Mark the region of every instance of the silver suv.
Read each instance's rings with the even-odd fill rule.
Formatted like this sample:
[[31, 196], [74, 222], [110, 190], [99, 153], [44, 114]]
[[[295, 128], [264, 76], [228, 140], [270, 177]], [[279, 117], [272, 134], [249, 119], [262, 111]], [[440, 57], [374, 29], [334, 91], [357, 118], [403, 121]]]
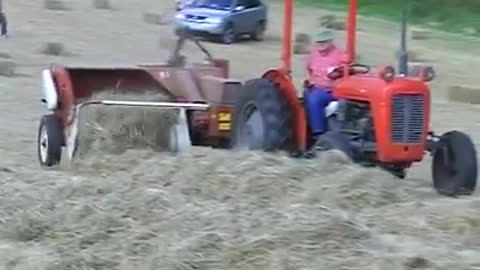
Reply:
[[226, 44], [234, 43], [239, 36], [244, 35], [249, 35], [252, 39], [262, 41], [267, 24], [267, 6], [260, 0], [197, 0], [177, 12], [175, 19], [176, 29], [181, 28], [187, 28], [196, 35], [214, 36], [219, 37], [220, 41]]

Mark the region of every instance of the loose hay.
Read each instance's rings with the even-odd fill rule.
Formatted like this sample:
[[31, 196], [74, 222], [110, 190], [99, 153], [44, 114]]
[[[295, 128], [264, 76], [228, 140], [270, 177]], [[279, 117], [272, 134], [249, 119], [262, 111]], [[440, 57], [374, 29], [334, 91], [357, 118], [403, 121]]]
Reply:
[[[127, 107], [112, 106], [98, 106], [83, 108], [80, 115], [79, 132], [79, 144], [78, 155], [87, 154], [90, 150], [115, 153], [120, 153], [130, 148], [143, 147], [148, 147], [157, 150], [164, 150], [168, 144], [168, 132], [170, 127], [176, 123], [177, 115], [178, 111], [155, 108]], [[165, 93], [157, 91], [149, 91], [139, 94], [115, 93], [115, 91], [107, 91], [96, 94], [92, 99], [126, 100], [155, 101], [168, 101], [168, 97]]]
[[[416, 181], [401, 180], [401, 184], [386, 173], [369, 169], [361, 169], [349, 163], [337, 162], [326, 154], [314, 160], [294, 160], [281, 155], [197, 149], [190, 154], [177, 157], [160, 153], [156, 154], [146, 151], [129, 151], [121, 155], [87, 159], [81, 161], [73, 179], [45, 179], [43, 183], [35, 182], [29, 192], [17, 193], [14, 182], [3, 185], [0, 195], [0, 212], [3, 222], [0, 232], [4, 240], [11, 243], [1, 251], [0, 258], [17, 250], [14, 263], [23, 266], [31, 256], [19, 247], [33, 242], [42, 247], [43, 262], [35, 269], [276, 269], [370, 269], [384, 269], [403, 270], [407, 267], [429, 266], [436, 267], [439, 260], [448, 263], [443, 253], [431, 248], [441, 248], [453, 254], [456, 241], [441, 243], [431, 240], [416, 248], [403, 245], [407, 236], [396, 233], [403, 241], [390, 241], [386, 234], [390, 224], [397, 228], [408, 226], [413, 233], [420, 226], [407, 217], [425, 217], [421, 208], [418, 213], [409, 209], [396, 218], [394, 210], [401, 204], [409, 203], [417, 197], [414, 190]], [[424, 226], [422, 235], [428, 235], [436, 230], [451, 230], [446, 223], [451, 212], [439, 209], [436, 213], [438, 222], [432, 229]], [[469, 213], [473, 230], [480, 216], [477, 210]], [[467, 263], [451, 257], [451, 262], [468, 269]], [[29, 254], [35, 246], [29, 245]], [[456, 217], [464, 215], [461, 210]]]
[[448, 87], [448, 96], [449, 100], [453, 101], [466, 103], [473, 104], [480, 104], [480, 88], [471, 87], [471, 86], [452, 85]]
[[14, 61], [8, 60], [0, 60], [0, 76], [7, 77], [12, 77], [16, 75], [16, 64]]

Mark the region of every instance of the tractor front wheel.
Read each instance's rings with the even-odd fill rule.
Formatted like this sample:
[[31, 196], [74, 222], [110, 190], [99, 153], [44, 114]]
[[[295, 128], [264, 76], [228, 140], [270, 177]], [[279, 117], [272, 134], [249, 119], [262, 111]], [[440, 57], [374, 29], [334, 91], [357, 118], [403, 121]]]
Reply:
[[282, 95], [280, 90], [269, 80], [264, 78], [248, 80], [242, 87], [238, 101], [235, 105], [233, 127], [233, 148], [270, 151], [281, 150], [287, 150], [291, 143], [292, 131], [291, 125], [292, 119], [292, 113], [286, 99]]
[[477, 155], [474, 144], [468, 135], [458, 131], [451, 131], [442, 135], [434, 151], [432, 168], [433, 184], [439, 194], [450, 196], [467, 195], [471, 195], [475, 191], [477, 180]]

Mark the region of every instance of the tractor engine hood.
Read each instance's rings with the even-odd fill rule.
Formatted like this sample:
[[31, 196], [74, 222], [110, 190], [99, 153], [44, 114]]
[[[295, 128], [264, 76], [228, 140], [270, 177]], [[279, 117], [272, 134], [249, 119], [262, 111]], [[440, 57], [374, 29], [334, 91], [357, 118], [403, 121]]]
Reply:
[[367, 75], [369, 76], [353, 76], [337, 81], [334, 87], [335, 96], [339, 98], [345, 98], [362, 101], [371, 102], [376, 101], [374, 102], [381, 101], [380, 102], [394, 93], [430, 95], [430, 90], [426, 83], [418, 79], [397, 77], [391, 82], [387, 82], [377, 76]]

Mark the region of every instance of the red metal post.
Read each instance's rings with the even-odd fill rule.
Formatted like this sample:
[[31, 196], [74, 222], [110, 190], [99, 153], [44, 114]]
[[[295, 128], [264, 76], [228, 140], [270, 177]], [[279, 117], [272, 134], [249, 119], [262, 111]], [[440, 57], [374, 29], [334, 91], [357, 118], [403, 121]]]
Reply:
[[291, 69], [292, 47], [292, 39], [293, 7], [293, 0], [284, 0], [284, 23], [283, 27], [282, 48], [282, 55], [283, 69], [290, 74]]
[[351, 63], [355, 61], [356, 53], [355, 42], [356, 44], [356, 28], [357, 10], [358, 0], [349, 0], [348, 24], [347, 35], [347, 46], [348, 62]]

